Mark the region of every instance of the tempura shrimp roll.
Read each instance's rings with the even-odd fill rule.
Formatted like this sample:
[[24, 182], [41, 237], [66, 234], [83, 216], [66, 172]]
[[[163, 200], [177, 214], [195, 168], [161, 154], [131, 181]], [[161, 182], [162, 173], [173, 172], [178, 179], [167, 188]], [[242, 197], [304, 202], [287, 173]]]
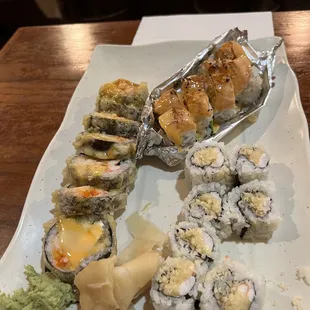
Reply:
[[235, 176], [233, 172], [230, 168], [228, 157], [225, 148], [224, 143], [209, 142], [205, 141], [200, 143], [197, 142], [189, 151], [186, 157], [185, 164], [185, 176], [188, 182], [192, 187], [203, 183], [216, 182], [230, 187], [234, 184]]
[[183, 221], [178, 223], [168, 234], [173, 256], [176, 257], [184, 257], [194, 262], [196, 266], [197, 272], [200, 274], [204, 274], [217, 258], [218, 254], [218, 248], [219, 240], [216, 234], [215, 229], [206, 223], [200, 226], [196, 223]]
[[193, 296], [194, 287], [197, 280], [197, 274], [195, 265], [192, 261], [182, 258], [176, 258], [168, 257], [160, 266], [152, 281], [152, 286], [150, 292], [151, 299], [154, 307], [157, 310], [195, 310], [194, 302], [195, 303]]
[[182, 84], [182, 88], [184, 101], [187, 109], [192, 116], [197, 126], [197, 131], [198, 139], [202, 139], [206, 136], [211, 135], [210, 123], [212, 119], [213, 115], [213, 110], [206, 92], [206, 87], [205, 80], [203, 76], [193, 75], [185, 78]]
[[259, 310], [263, 308], [264, 290], [261, 283], [262, 281], [251, 275], [244, 266], [227, 258], [226, 258], [205, 275], [207, 276], [201, 278], [198, 287], [198, 295], [200, 300], [199, 305], [199, 309], [204, 310], [254, 310]]
[[161, 94], [161, 95], [154, 103], [154, 113], [158, 115], [161, 115], [168, 111], [172, 108], [182, 109], [185, 108], [182, 98], [174, 89], [169, 89], [165, 91]]
[[159, 117], [159, 123], [161, 127], [165, 132], [170, 141], [172, 141], [176, 146], [180, 146], [184, 147], [193, 145], [196, 140], [196, 125], [193, 120], [189, 112], [184, 108], [181, 109], [177, 108], [172, 108], [166, 112]]
[[83, 122], [85, 130], [89, 132], [95, 132], [104, 133], [110, 135], [120, 136], [121, 137], [134, 138], [137, 136], [139, 129], [139, 123], [135, 121], [127, 119], [123, 117], [120, 117], [115, 114], [106, 113], [102, 112], [100, 113], [94, 112], [85, 116]]
[[104, 217], [84, 217], [70, 218], [60, 217], [57, 223], [50, 228], [46, 234], [43, 245], [45, 266], [57, 277], [66, 282], [73, 283], [75, 275], [88, 265], [90, 262], [115, 255], [117, 250], [116, 236], [115, 232], [116, 224], [112, 216], [107, 215]]
[[239, 214], [232, 226], [233, 231], [242, 239], [259, 242], [266, 242], [271, 239], [274, 232], [276, 230], [282, 219], [276, 212], [274, 205], [271, 191], [274, 186], [271, 182], [264, 182], [255, 180], [235, 188], [230, 192], [228, 193], [227, 200], [228, 207], [238, 208]]
[[72, 156], [67, 159], [67, 166], [63, 172], [66, 185], [67, 184], [78, 186], [82, 186], [87, 185], [97, 187], [107, 191], [115, 189], [122, 189], [127, 187], [134, 182], [136, 175], [137, 169], [134, 161], [130, 160], [97, 160], [81, 154]]
[[123, 79], [118, 79], [118, 80], [105, 84], [100, 87], [97, 102], [96, 108], [98, 112], [102, 111], [105, 112], [114, 113], [122, 117], [137, 121], [140, 121], [140, 117], [146, 100], [148, 95], [148, 91], [146, 83], [137, 84], [127, 80]]
[[75, 141], [73, 144], [77, 151], [86, 155], [100, 159], [125, 159], [130, 158], [134, 156], [136, 151], [136, 141], [133, 139], [129, 139], [117, 136], [115, 136], [99, 133], [82, 132], [77, 136]]
[[118, 190], [106, 191], [95, 187], [87, 186], [80, 186], [82, 187], [62, 188], [58, 190], [53, 193], [53, 201], [58, 209], [66, 216], [89, 215], [100, 215], [111, 212], [114, 212], [121, 209], [124, 209], [127, 203], [127, 195], [126, 191], [122, 190]]
[[263, 180], [268, 177], [270, 162], [270, 158], [269, 154], [267, 150], [261, 146], [255, 146], [244, 145], [240, 146], [237, 146], [234, 150], [231, 157], [231, 163], [232, 167], [237, 172], [238, 178], [241, 183], [246, 183], [256, 179], [257, 180]]

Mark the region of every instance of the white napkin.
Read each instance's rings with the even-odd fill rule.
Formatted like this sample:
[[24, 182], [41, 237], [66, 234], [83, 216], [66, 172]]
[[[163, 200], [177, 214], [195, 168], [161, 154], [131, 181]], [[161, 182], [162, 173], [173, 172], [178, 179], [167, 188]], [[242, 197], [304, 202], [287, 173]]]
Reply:
[[237, 27], [242, 30], [248, 30], [249, 39], [255, 39], [265, 37], [269, 37], [274, 35], [272, 16], [271, 12], [260, 12], [258, 13], [250, 13], [199, 15], [183, 15], [165, 16], [143, 17], [132, 44], [137, 45], [153, 43], [165, 41], [184, 40], [210, 40], [232, 28]]

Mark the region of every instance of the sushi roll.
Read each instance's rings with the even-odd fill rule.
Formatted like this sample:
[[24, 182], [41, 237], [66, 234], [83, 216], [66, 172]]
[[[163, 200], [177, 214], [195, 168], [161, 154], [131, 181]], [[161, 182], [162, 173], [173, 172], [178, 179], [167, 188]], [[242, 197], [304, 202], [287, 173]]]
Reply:
[[232, 228], [234, 231], [240, 238], [245, 240], [266, 242], [270, 239], [281, 221], [281, 217], [276, 213], [273, 202], [271, 191], [273, 187], [272, 183], [255, 180], [235, 188], [227, 194], [227, 207], [236, 208], [239, 210], [239, 215], [233, 223]]
[[235, 180], [235, 176], [230, 168], [229, 161], [225, 150], [224, 143], [210, 142], [204, 141], [206, 142], [197, 143], [190, 149], [186, 157], [185, 164], [185, 176], [187, 181], [192, 187], [203, 183], [216, 182], [231, 187], [233, 186]]
[[107, 191], [115, 189], [122, 189], [127, 187], [135, 181], [137, 169], [134, 161], [130, 160], [115, 160], [111, 161], [105, 160], [97, 160], [81, 154], [72, 156], [67, 159], [67, 166], [63, 172], [64, 178], [64, 185], [69, 184], [72, 186], [82, 186], [87, 185], [97, 187]]
[[225, 42], [219, 47], [215, 53], [215, 58], [223, 60], [224, 59], [233, 60], [239, 57], [247, 57], [242, 47], [238, 42], [234, 41], [228, 41], [226, 42]]
[[95, 132], [104, 133], [110, 135], [121, 136], [119, 137], [136, 138], [139, 128], [139, 123], [135, 121], [127, 119], [123, 117], [119, 117], [115, 114], [106, 113], [102, 112], [101, 113], [95, 112], [85, 116], [83, 122], [85, 130], [89, 132]]
[[182, 89], [184, 101], [187, 109], [193, 118], [193, 119], [197, 126], [197, 136], [198, 140], [202, 140], [205, 136], [210, 136], [211, 132], [210, 123], [213, 118], [213, 110], [206, 92], [206, 86], [204, 76], [193, 75], [184, 79], [182, 85]]
[[107, 112], [111, 113], [116, 114], [121, 117], [136, 121], [140, 121], [141, 114], [146, 100], [148, 96], [148, 89], [146, 83], [137, 84], [127, 80], [123, 79], [118, 79], [118, 80], [105, 84], [100, 87], [96, 105], [97, 112]]
[[262, 147], [256, 146], [242, 145], [235, 148], [232, 154], [231, 161], [231, 167], [235, 170], [238, 177], [240, 183], [246, 183], [256, 179], [259, 180], [263, 180], [268, 177], [270, 161], [270, 157], [266, 149]]
[[115, 232], [116, 224], [112, 216], [107, 215], [103, 218], [97, 217], [88, 217], [70, 218], [60, 217], [58, 221], [47, 231], [43, 244], [43, 258], [46, 268], [50, 270], [53, 274], [65, 282], [72, 283], [76, 274], [86, 267], [90, 262], [112, 256], [116, 254], [117, 245]]
[[182, 258], [176, 258], [168, 257], [161, 265], [153, 278], [150, 292], [150, 296], [155, 310], [193, 310], [195, 309], [194, 305], [195, 301], [193, 297], [194, 286], [195, 286], [197, 279], [197, 274], [195, 265], [192, 261]]
[[197, 271], [200, 275], [205, 273], [208, 269], [214, 262], [218, 255], [218, 248], [219, 240], [215, 232], [214, 228], [207, 224], [200, 226], [196, 223], [183, 221], [176, 224], [173, 230], [168, 233], [171, 248], [173, 257], [183, 257], [194, 262], [196, 266]]
[[180, 218], [183, 220], [196, 223], [201, 226], [202, 226], [209, 222], [212, 227], [216, 230], [216, 234], [221, 240], [226, 239], [232, 234], [231, 224], [231, 220], [236, 212], [231, 208], [229, 209], [224, 203], [227, 189], [225, 185], [221, 185], [217, 183], [212, 182], [207, 184], [202, 184], [194, 187], [184, 201], [184, 205], [181, 211]]
[[165, 132], [169, 140], [177, 146], [185, 147], [187, 146], [191, 146], [195, 143], [196, 139], [196, 125], [193, 120], [189, 112], [184, 108], [180, 109], [176, 108], [172, 108], [166, 112], [160, 116], [159, 116], [158, 120], [161, 127]]
[[127, 203], [127, 193], [123, 191], [119, 190], [106, 191], [101, 189], [89, 186], [80, 186], [82, 187], [62, 188], [58, 190], [53, 193], [53, 199], [52, 199], [56, 206], [56, 209], [60, 210], [63, 215], [70, 217], [70, 216], [85, 215], [100, 215], [105, 213], [114, 212], [121, 209], [124, 209]]
[[96, 133], [82, 132], [77, 136], [75, 141], [73, 144], [77, 151], [86, 155], [100, 159], [125, 159], [130, 158], [134, 156], [136, 151], [136, 144], [135, 140], [121, 137], [117, 136], [108, 135], [100, 133]]
[[259, 310], [263, 309], [264, 291], [261, 284], [261, 280], [257, 279], [250, 274], [243, 265], [242, 265], [227, 258], [216, 266], [201, 279], [198, 286], [199, 309], [204, 310], [254, 310]]
[[161, 95], [154, 103], [153, 109], [155, 114], [160, 115], [161, 115], [168, 111], [172, 108], [182, 109], [185, 108], [182, 97], [177, 93], [175, 89], [169, 89], [165, 91], [161, 94]]

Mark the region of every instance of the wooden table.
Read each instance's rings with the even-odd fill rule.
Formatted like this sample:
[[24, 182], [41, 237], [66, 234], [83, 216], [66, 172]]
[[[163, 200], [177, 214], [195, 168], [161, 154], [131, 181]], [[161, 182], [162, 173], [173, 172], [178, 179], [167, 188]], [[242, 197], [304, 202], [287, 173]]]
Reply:
[[[0, 203], [0, 255], [2, 255], [9, 243], [17, 226], [28, 190], [37, 166], [48, 144], [61, 124], [65, 111], [74, 90], [88, 65], [93, 48], [98, 44], [106, 43], [121, 44], [131, 44], [140, 21], [120, 22], [74, 25], [20, 28], [0, 52], [0, 126], [1, 130], [0, 143], [0, 186], [1, 190]], [[309, 122], [310, 114], [310, 11], [306, 12], [289, 12], [273, 14], [275, 34], [284, 37], [288, 56], [291, 65], [297, 75], [299, 82], [302, 101]]]

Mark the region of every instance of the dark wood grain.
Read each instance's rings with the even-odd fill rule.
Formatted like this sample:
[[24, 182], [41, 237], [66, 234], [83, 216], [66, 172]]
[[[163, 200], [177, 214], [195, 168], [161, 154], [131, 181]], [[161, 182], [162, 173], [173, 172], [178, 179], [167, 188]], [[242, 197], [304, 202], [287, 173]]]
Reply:
[[[77, 84], [88, 65], [93, 48], [98, 44], [104, 43], [123, 44], [130, 44], [139, 24], [138, 20], [128, 22], [121, 22], [24, 28], [19, 29], [0, 52], [0, 186], [1, 190], [0, 203], [0, 255], [4, 252], [13, 235], [18, 223], [26, 196], [36, 168], [46, 148], [62, 121], [68, 103]], [[295, 71], [299, 80], [302, 101], [308, 120], [310, 120], [310, 12], [287, 12], [273, 14], [276, 35], [284, 37], [290, 63]]]

